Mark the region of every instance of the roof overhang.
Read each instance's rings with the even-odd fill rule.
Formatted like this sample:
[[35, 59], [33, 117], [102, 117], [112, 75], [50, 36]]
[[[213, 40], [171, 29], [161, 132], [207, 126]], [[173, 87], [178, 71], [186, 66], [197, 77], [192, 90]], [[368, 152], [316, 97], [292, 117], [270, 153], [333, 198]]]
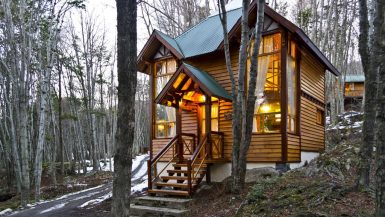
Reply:
[[[269, 16], [273, 20], [292, 33], [300, 40], [301, 44], [305, 45], [315, 57], [319, 59], [322, 64], [332, 73], [337, 76], [342, 75], [325, 56], [311, 40], [301, 29], [281, 15], [265, 4], [265, 15]], [[229, 40], [237, 35], [239, 35], [241, 30], [241, 17], [234, 26], [229, 32]], [[254, 0], [250, 5], [248, 14], [250, 22], [250, 16], [254, 14], [252, 13], [257, 10], [257, 2], [258, 1]], [[223, 49], [224, 43], [223, 45], [223, 41], [218, 47], [218, 49]]]
[[152, 73], [147, 70], [148, 64], [157, 51], [161, 45], [163, 45], [168, 49], [169, 49], [174, 56], [179, 60], [184, 58], [183, 54], [182, 53], [178, 47], [176, 47], [170, 43], [170, 40], [175, 40], [171, 38], [170, 37], [166, 38], [167, 36], [156, 30], [154, 30], [150, 37], [142, 49], [137, 58], [138, 70], [139, 71], [148, 74]]
[[[175, 106], [178, 102], [183, 96], [183, 94], [189, 91], [194, 91], [201, 92], [210, 97], [215, 97], [227, 101], [231, 101], [232, 99], [231, 95], [213, 78], [209, 74], [190, 65], [183, 62], [182, 64], [169, 80], [163, 89], [159, 94], [155, 100], [156, 104], [162, 104], [170, 106]], [[190, 80], [190, 84], [186, 85], [189, 81]], [[172, 100], [170, 101], [170, 97]]]

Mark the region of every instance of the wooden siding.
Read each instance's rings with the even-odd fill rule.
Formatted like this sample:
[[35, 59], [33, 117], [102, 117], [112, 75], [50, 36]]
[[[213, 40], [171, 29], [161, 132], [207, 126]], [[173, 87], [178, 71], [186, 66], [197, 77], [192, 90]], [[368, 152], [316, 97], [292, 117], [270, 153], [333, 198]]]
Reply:
[[182, 133], [191, 133], [197, 135], [198, 131], [197, 113], [196, 112], [186, 111], [183, 110], [182, 113]]
[[317, 108], [322, 110], [325, 109], [315, 104], [309, 100], [301, 96], [301, 150], [308, 151], [319, 151], [324, 149], [325, 128], [321, 125], [316, 123], [316, 116]]
[[351, 98], [356, 98], [363, 97], [364, 95], [364, 83], [362, 82], [350, 82], [352, 83], [346, 82], [345, 84], [345, 88], [344, 97]]
[[299, 162], [301, 159], [300, 141], [300, 137], [297, 135], [291, 134], [289, 133], [287, 138], [288, 140], [288, 150], [287, 152], [288, 156], [287, 158], [288, 162]]
[[325, 88], [324, 84], [325, 80], [325, 69], [317, 59], [308, 52], [306, 50], [302, 50], [301, 55], [300, 71], [301, 75], [301, 90], [323, 103], [325, 102], [325, 93], [324, 95]]
[[301, 109], [300, 115], [301, 145], [301, 150], [306, 151], [319, 151], [324, 149], [325, 145], [325, 127], [322, 125], [316, 123], [316, 119], [317, 109], [324, 111], [324, 107], [319, 104], [325, 104], [325, 69], [317, 59], [306, 50], [302, 50], [301, 55], [300, 71], [301, 75], [301, 91], [315, 99], [319, 103], [313, 102], [301, 95], [300, 103]]
[[[250, 147], [248, 152], [247, 159], [248, 162], [278, 162], [282, 160], [282, 150], [281, 134], [277, 133], [278, 134], [253, 134]], [[221, 102], [220, 106], [219, 119], [219, 131], [224, 132], [224, 154], [227, 159], [231, 160], [232, 146], [233, 137], [232, 134], [232, 121], [224, 117], [232, 113], [232, 106], [230, 102]]]

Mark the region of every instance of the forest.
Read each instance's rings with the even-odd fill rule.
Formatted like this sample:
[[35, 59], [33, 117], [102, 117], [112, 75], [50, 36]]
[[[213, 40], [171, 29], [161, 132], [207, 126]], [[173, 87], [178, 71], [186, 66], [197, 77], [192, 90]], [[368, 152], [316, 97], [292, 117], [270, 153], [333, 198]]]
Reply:
[[[133, 193], [139, 183], [146, 183], [147, 170], [138, 178], [142, 166], [147, 168], [148, 155], [152, 141], [151, 102], [151, 76], [137, 71], [137, 55], [156, 29], [174, 38], [210, 17], [219, 14], [225, 44], [223, 49], [230, 78], [232, 71], [227, 34], [230, 29], [226, 29], [226, 17], [232, 9], [248, 6], [252, 0], [110, 0], [106, 1], [82, 0], [0, 0], [0, 216], [11, 214], [20, 208], [27, 209], [43, 201], [107, 183], [105, 189], [108, 195], [96, 206], [75, 215], [102, 216], [97, 210], [106, 210], [112, 216], [130, 216], [130, 194], [145, 194], [147, 185]], [[300, 28], [341, 74], [337, 77], [327, 70], [325, 78], [325, 156], [330, 156], [343, 145], [354, 143], [357, 149], [354, 169], [348, 170], [353, 192], [364, 192], [371, 215], [385, 216], [385, 172], [385, 125], [385, 95], [385, 68], [384, 64], [385, 48], [385, 0], [298, 0], [294, 1], [278, 0], [255, 0], [260, 15], [265, 4]], [[365, 94], [353, 111], [345, 106], [346, 79], [351, 76], [365, 76]], [[254, 114], [254, 106], [251, 111], [241, 107], [251, 100], [253, 106], [256, 100], [252, 89], [246, 89], [253, 97], [242, 97], [233, 79], [233, 102], [243, 109], [234, 109], [233, 116], [248, 124], [247, 114]], [[362, 117], [360, 131], [349, 131], [347, 135], [341, 124], [348, 112], [356, 112]], [[242, 192], [242, 200], [251, 195], [239, 188], [256, 188], [234, 180], [229, 185], [231, 195]], [[256, 17], [255, 28], [249, 29], [251, 37], [255, 37], [254, 54], [258, 52], [261, 30], [258, 26], [260, 19]], [[243, 126], [240, 120], [238, 131], [240, 148], [244, 147], [244, 136], [252, 135], [250, 127]], [[85, 187], [69, 188], [69, 180], [74, 180], [71, 186], [86, 180]], [[114, 13], [102, 17], [103, 8], [113, 7]], [[112, 19], [115, 26], [106, 28], [106, 19]], [[238, 216], [252, 216], [245, 208]], [[231, 174], [236, 177], [246, 175], [240, 172]], [[64, 212], [53, 216], [65, 216], [69, 209]], [[235, 216], [234, 209], [230, 214], [218, 216]], [[194, 216], [216, 216], [198, 213]], [[323, 162], [329, 161], [321, 154]], [[47, 216], [42, 212], [36, 216]], [[56, 193], [49, 196], [49, 191]]]

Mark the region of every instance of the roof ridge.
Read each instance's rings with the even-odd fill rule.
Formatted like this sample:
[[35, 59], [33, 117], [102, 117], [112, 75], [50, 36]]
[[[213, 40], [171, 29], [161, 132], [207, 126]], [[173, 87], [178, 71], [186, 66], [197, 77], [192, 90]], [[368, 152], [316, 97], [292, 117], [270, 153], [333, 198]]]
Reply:
[[[216, 18], [215, 17], [219, 16], [219, 13], [215, 15], [211, 15], [202, 20], [193, 26], [191, 27], [181, 34], [174, 38], [176, 41], [181, 37], [191, 31], [202, 23], [212, 18]], [[238, 10], [242, 8], [243, 7], [239, 7], [239, 8], [232, 9], [228, 11], [227, 12], [227, 13], [232, 12], [236, 10]]]

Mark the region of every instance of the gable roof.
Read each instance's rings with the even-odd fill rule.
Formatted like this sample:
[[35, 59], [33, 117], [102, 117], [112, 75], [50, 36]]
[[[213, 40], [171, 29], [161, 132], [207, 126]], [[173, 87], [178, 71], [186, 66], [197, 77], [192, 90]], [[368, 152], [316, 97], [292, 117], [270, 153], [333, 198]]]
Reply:
[[154, 101], [158, 104], [161, 104], [165, 97], [168, 91], [175, 91], [175, 88], [173, 86], [174, 82], [176, 82], [178, 78], [181, 73], [185, 73], [188, 77], [192, 79], [194, 83], [197, 83], [203, 92], [204, 92], [210, 96], [212, 96], [226, 100], [231, 101], [232, 97], [217, 81], [206, 72], [199, 69], [186, 63], [182, 63], [178, 69], [173, 75], [159, 94]]
[[[140, 61], [145, 51], [149, 46], [147, 46], [154, 35], [162, 43], [179, 59], [184, 59], [213, 52], [221, 48], [221, 45], [223, 41], [223, 31], [221, 22], [218, 14], [209, 17], [199, 23], [177, 37], [173, 38], [159, 31], [155, 30], [149, 40], [144, 47], [139, 55], [138, 60]], [[301, 42], [310, 50], [312, 54], [316, 56], [324, 66], [336, 76], [340, 75], [340, 73], [318, 48], [301, 29], [266, 5], [265, 8], [265, 14], [274, 20], [289, 31], [298, 37]], [[241, 27], [242, 8], [234, 9], [227, 12], [227, 29], [231, 32]], [[249, 14], [256, 10], [256, 2], [255, 0], [250, 4]], [[138, 69], [142, 69], [141, 64]]]
[[363, 75], [346, 75], [345, 80], [345, 82], [364, 82], [365, 80], [365, 76]]
[[[218, 49], [218, 46], [222, 43], [223, 39], [223, 30], [222, 25], [220, 19], [218, 15], [210, 16], [198, 24], [188, 30], [179, 36], [175, 38], [175, 39], [183, 51], [186, 58], [208, 53], [210, 53]], [[241, 17], [242, 13], [242, 9], [238, 8], [227, 12], [227, 29], [231, 30]]]

